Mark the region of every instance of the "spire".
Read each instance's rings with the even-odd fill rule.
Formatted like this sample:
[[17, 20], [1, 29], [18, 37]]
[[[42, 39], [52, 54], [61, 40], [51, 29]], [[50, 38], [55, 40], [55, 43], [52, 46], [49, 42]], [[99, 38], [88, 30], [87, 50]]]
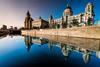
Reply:
[[69, 5], [71, 4], [67, 4], [67, 9], [71, 9], [72, 10], [71, 6]]
[[68, 3], [67, 6], [63, 13], [63, 16], [73, 15], [73, 12], [71, 7]]
[[39, 18], [40, 19], [42, 19], [41, 15]]
[[53, 16], [51, 14], [49, 18], [52, 20], [53, 18]]
[[69, 3], [68, 5], [67, 3], [67, 7], [70, 7]]
[[28, 9], [27, 14], [27, 16], [30, 16], [30, 13]]

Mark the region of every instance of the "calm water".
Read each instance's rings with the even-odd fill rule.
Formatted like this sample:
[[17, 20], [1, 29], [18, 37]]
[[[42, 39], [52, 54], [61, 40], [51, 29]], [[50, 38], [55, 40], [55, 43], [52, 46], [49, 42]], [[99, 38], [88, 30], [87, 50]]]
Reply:
[[15, 67], [30, 66], [36, 64], [62, 64], [70, 66], [88, 67], [100, 67], [100, 51], [93, 50], [81, 48], [79, 46], [75, 46], [68, 44], [61, 43], [53, 41], [48, 39], [36, 37], [24, 36], [6, 36], [4, 37], [0, 37], [0, 67]]

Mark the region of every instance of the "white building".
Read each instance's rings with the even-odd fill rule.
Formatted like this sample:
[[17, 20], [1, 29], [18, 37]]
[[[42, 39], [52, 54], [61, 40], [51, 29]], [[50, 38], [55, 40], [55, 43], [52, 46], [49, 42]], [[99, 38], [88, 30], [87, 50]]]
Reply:
[[94, 7], [92, 3], [88, 3], [86, 6], [85, 11], [84, 13], [80, 13], [76, 15], [73, 15], [73, 11], [71, 7], [68, 5], [67, 4], [67, 8], [64, 10], [63, 15], [62, 17], [57, 19], [53, 19], [53, 18], [51, 15], [49, 18], [49, 27], [52, 28], [53, 28], [54, 24], [60, 25], [59, 29], [60, 28], [66, 28], [76, 26], [84, 26], [93, 25], [94, 23], [93, 24], [94, 20], [94, 10], [93, 12]]

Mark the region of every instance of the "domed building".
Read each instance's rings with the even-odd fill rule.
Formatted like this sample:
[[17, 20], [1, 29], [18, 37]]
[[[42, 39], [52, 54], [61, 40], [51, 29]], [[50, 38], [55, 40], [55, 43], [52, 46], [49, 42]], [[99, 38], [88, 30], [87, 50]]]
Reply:
[[[60, 27], [58, 28], [69, 28], [74, 27], [87, 26], [93, 25], [94, 19], [94, 8], [93, 4], [89, 2], [86, 6], [85, 11], [83, 14], [80, 10], [80, 13], [76, 15], [73, 15], [73, 11], [70, 5], [67, 5], [66, 9], [64, 10], [63, 15], [61, 18], [55, 19], [54, 18], [54, 23], [56, 20], [56, 25], [58, 25], [59, 23]], [[49, 21], [49, 23], [50, 23], [50, 22]], [[52, 22], [51, 21], [51, 23], [52, 23]], [[54, 25], [53, 24], [53, 26], [54, 26]]]
[[64, 10], [63, 15], [64, 16], [69, 16], [73, 15], [73, 12], [71, 6], [67, 5], [67, 8]]
[[33, 20], [31, 17], [30, 13], [29, 12], [28, 10], [27, 15], [28, 16], [26, 16], [24, 24], [26, 30], [27, 29], [43, 29], [48, 28], [52, 29], [65, 28], [77, 27], [86, 26], [90, 26], [94, 24], [93, 21], [94, 23], [94, 8], [93, 4], [89, 2], [86, 6], [85, 10], [82, 14], [81, 10], [80, 13], [76, 15], [73, 15], [73, 11], [70, 5], [68, 4], [65, 10], [63, 11], [63, 15], [61, 17], [57, 19], [53, 19], [53, 18], [52, 14], [48, 19], [48, 21], [47, 21], [43, 19], [42, 18], [41, 16], [39, 19], [37, 19]]

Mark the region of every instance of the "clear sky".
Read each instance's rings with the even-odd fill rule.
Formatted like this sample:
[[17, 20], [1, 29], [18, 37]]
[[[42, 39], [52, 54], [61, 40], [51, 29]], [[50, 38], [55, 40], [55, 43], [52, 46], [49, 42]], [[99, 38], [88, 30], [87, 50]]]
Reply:
[[89, 2], [93, 2], [94, 4], [95, 20], [100, 20], [100, 0], [71, 0], [73, 1], [69, 0], [0, 0], [0, 27], [4, 24], [9, 26], [13, 25], [11, 26], [15, 26], [19, 27], [23, 26], [25, 17], [26, 15], [27, 10], [29, 10], [33, 19], [35, 19], [39, 17], [40, 16], [47, 20], [49, 15], [52, 14], [54, 18], [58, 18], [61, 17], [63, 12], [66, 7], [68, 2], [71, 1], [71, 3], [70, 4], [73, 10], [74, 14], [79, 14], [77, 13], [84, 12], [85, 10], [86, 4]]

